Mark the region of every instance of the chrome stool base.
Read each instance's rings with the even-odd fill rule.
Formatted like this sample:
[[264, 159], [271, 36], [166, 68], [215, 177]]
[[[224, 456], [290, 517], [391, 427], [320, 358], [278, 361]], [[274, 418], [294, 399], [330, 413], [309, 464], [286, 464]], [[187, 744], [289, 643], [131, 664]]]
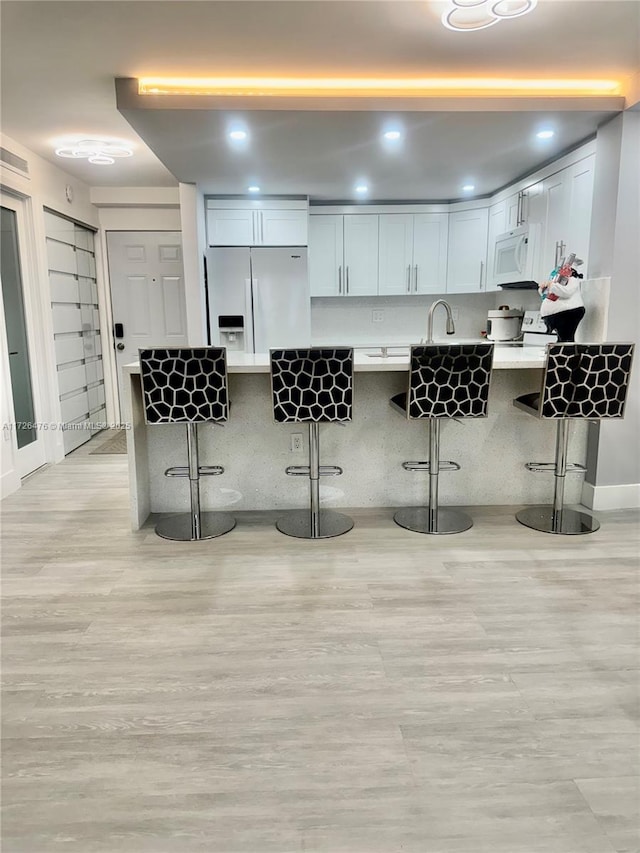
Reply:
[[335, 537], [345, 534], [353, 528], [354, 522], [350, 517], [332, 510], [320, 509], [317, 516], [317, 530], [312, 530], [312, 521], [313, 517], [309, 510], [295, 510], [290, 512], [277, 521], [276, 528], [282, 533], [295, 538], [312, 539], [323, 539]]
[[193, 518], [190, 513], [183, 513], [166, 517], [160, 520], [155, 529], [157, 535], [166, 539], [178, 541], [195, 541], [212, 539], [227, 533], [236, 527], [236, 521], [231, 515], [221, 512], [205, 512], [199, 514], [200, 527], [199, 536], [194, 529]]
[[595, 532], [600, 528], [600, 523], [594, 516], [580, 511], [564, 508], [554, 512], [553, 506], [537, 506], [529, 507], [520, 511], [516, 515], [517, 521], [530, 528], [545, 533], [569, 535], [580, 535]]
[[437, 508], [436, 513], [431, 514], [429, 507], [412, 507], [399, 510], [394, 516], [394, 522], [404, 528], [418, 533], [431, 534], [455, 534], [470, 529], [473, 525], [473, 521], [466, 513], [450, 508]]

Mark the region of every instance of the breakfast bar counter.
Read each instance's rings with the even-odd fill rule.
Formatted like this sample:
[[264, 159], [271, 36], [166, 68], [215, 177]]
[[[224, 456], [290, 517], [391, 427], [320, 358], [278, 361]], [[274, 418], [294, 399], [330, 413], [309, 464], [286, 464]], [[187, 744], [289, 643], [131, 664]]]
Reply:
[[[321, 503], [328, 507], [393, 507], [425, 505], [428, 492], [428, 475], [404, 471], [403, 461], [428, 459], [428, 433], [425, 421], [406, 421], [389, 406], [390, 397], [406, 390], [408, 379], [408, 348], [375, 348], [355, 350], [353, 420], [346, 425], [328, 424], [319, 428], [323, 461], [344, 468], [343, 476], [321, 479]], [[555, 423], [533, 419], [513, 406], [513, 398], [539, 389], [546, 352], [539, 347], [495, 347], [488, 418], [442, 422], [442, 458], [460, 463], [462, 470], [440, 475], [441, 505], [535, 504], [547, 502], [553, 485], [551, 476], [526, 472], [524, 463], [554, 459]], [[223, 465], [225, 474], [201, 480], [202, 509], [274, 510], [306, 507], [308, 500], [308, 480], [285, 475], [287, 465], [307, 465], [308, 435], [305, 425], [275, 423], [272, 412], [268, 355], [228, 352], [229, 395], [232, 405], [229, 420], [224, 426], [201, 424], [199, 431], [200, 465]], [[123, 420], [127, 425], [132, 527], [139, 530], [151, 513], [184, 512], [189, 506], [188, 482], [183, 479], [164, 477], [166, 468], [186, 464], [185, 425], [146, 425], [144, 418], [139, 364], [124, 367], [125, 387]], [[587, 424], [571, 423], [570, 461], [585, 463]], [[566, 503], [579, 503], [583, 477], [567, 477]], [[302, 434], [302, 452], [292, 452], [292, 434]]]

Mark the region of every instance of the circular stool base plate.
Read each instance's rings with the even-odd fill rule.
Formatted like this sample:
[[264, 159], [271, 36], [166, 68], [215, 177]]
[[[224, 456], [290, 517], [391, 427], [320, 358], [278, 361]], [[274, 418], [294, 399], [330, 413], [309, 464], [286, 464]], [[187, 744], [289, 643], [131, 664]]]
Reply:
[[311, 526], [311, 514], [309, 510], [296, 510], [289, 513], [277, 521], [276, 526], [280, 532], [292, 537], [308, 539], [320, 539], [336, 537], [345, 534], [353, 528], [354, 523], [352, 519], [344, 514], [329, 510], [319, 510], [319, 530], [316, 536], [312, 535]]
[[429, 530], [429, 509], [424, 507], [403, 508], [394, 514], [394, 522], [404, 528], [418, 533], [442, 535], [459, 533], [469, 529], [473, 526], [473, 521], [468, 515], [460, 511], [448, 508], [439, 508], [437, 511], [436, 530]]
[[193, 537], [192, 532], [191, 513], [184, 513], [167, 517], [160, 520], [155, 529], [157, 535], [166, 539], [180, 541], [197, 541], [215, 538], [231, 531], [236, 525], [236, 521], [229, 513], [219, 512], [205, 512], [200, 515], [201, 525], [201, 535], [197, 539]]
[[596, 532], [600, 527], [598, 520], [593, 516], [583, 512], [565, 508], [560, 512], [554, 530], [553, 508], [549, 506], [533, 506], [520, 511], [516, 515], [516, 519], [522, 524], [532, 529], [547, 533], [569, 535], [578, 535]]

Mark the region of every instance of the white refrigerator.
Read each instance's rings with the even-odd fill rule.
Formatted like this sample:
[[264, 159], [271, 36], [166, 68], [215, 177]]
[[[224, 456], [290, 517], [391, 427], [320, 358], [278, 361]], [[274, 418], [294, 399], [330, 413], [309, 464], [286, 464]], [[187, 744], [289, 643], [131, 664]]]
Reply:
[[210, 344], [225, 346], [229, 349], [251, 353], [265, 353], [276, 347], [310, 347], [310, 295], [307, 264], [307, 249], [299, 247], [226, 247], [209, 249], [207, 253], [207, 279], [209, 334]]

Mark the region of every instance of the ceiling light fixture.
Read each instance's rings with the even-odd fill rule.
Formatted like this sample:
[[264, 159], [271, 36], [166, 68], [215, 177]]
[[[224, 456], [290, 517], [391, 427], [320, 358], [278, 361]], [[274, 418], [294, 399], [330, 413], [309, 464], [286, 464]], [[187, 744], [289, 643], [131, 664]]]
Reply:
[[125, 158], [133, 156], [133, 148], [127, 143], [114, 140], [87, 139], [83, 138], [58, 142], [55, 149], [56, 155], [64, 158], [77, 159], [87, 159], [89, 163], [96, 165], [111, 165], [115, 163], [116, 158]]
[[441, 20], [444, 26], [451, 30], [465, 32], [481, 30], [492, 26], [501, 21], [516, 18], [531, 12], [536, 7], [538, 0], [449, 0], [451, 6], [443, 12]]
[[247, 192], [254, 193], [259, 193], [260, 191], [260, 187], [256, 185], [252, 185], [247, 188]]
[[383, 135], [386, 140], [392, 141], [396, 141], [400, 139], [401, 135], [400, 131], [396, 130], [388, 130]]
[[246, 131], [242, 130], [234, 130], [229, 133], [229, 139], [236, 141], [241, 141], [246, 140], [248, 135]]
[[552, 138], [555, 134], [556, 133], [552, 130], [545, 130], [538, 132], [536, 135], [538, 139], [544, 140]]
[[463, 192], [470, 192], [474, 190], [475, 189], [475, 185], [471, 184], [467, 184], [462, 187]]
[[368, 192], [368, 186], [364, 184], [360, 184], [355, 187], [355, 191], [358, 193], [363, 194]]
[[152, 87], [161, 95], [225, 97], [238, 97], [375, 98], [379, 97], [410, 98], [468, 96], [469, 92], [476, 92], [536, 96], [547, 94], [574, 96], [579, 95], [620, 95], [621, 86], [619, 81], [607, 79], [536, 79], [464, 77], [404, 78], [221, 78], [139, 78], [138, 83], [139, 95], [147, 95]]

